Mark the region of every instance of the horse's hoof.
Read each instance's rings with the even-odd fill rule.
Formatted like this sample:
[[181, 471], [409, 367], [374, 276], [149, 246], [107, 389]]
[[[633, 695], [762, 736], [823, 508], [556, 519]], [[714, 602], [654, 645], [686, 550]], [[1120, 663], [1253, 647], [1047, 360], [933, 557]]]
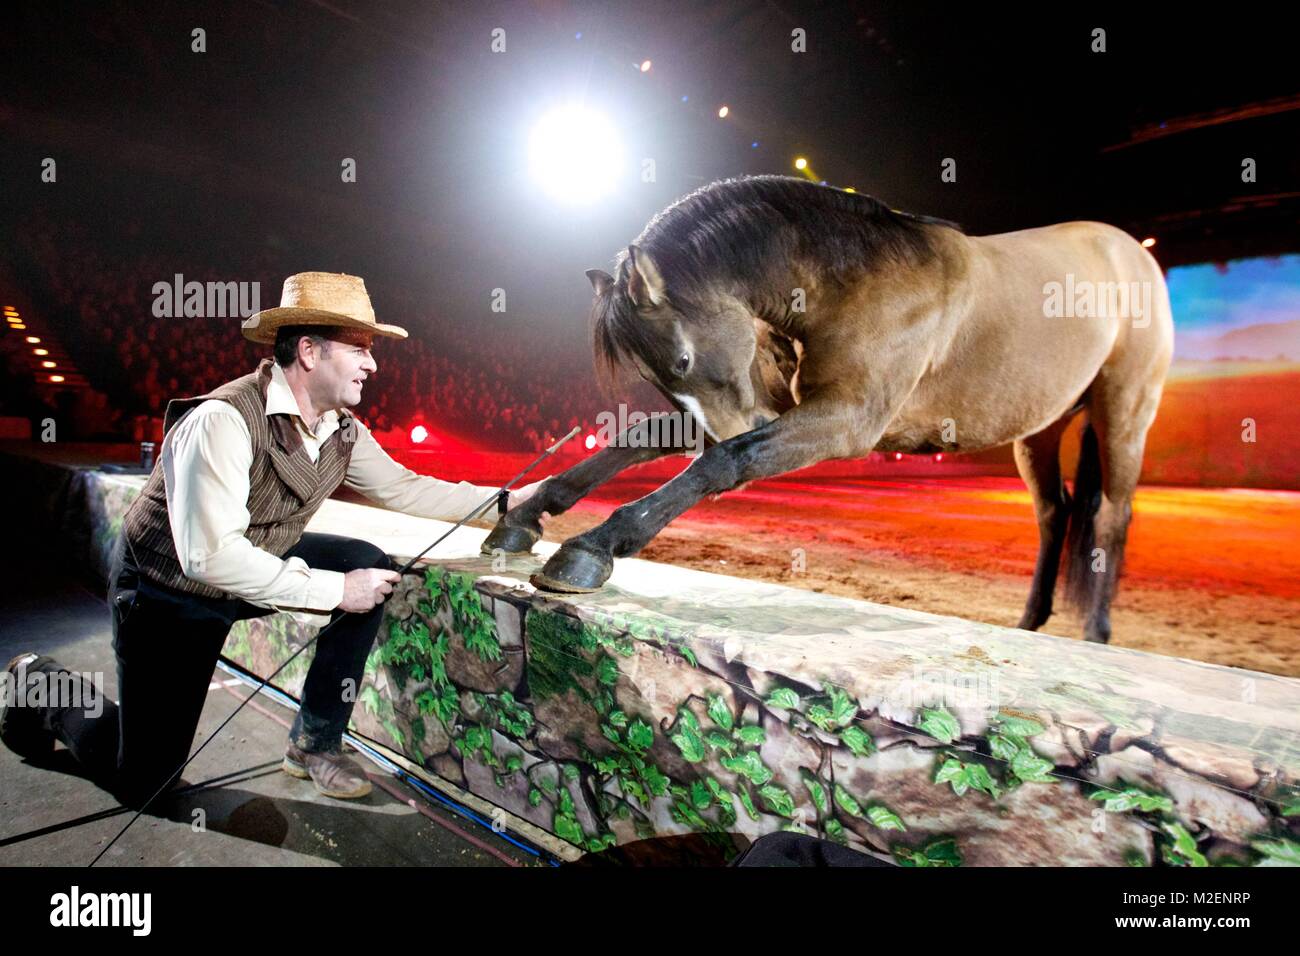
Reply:
[[529, 553], [534, 545], [541, 537], [541, 533], [530, 528], [507, 524], [502, 521], [495, 526], [481, 545], [481, 553], [488, 555], [494, 554], [499, 550], [508, 554], [520, 554]]
[[529, 581], [539, 589], [564, 593], [589, 593], [599, 589], [607, 580], [612, 572], [613, 560], [611, 556], [578, 548], [561, 547], [545, 564], [542, 571], [531, 576]]

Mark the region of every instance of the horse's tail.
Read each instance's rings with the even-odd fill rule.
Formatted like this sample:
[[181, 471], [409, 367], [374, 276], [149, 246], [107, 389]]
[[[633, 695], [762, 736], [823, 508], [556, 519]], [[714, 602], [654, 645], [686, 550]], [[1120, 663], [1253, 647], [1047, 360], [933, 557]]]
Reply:
[[1098, 439], [1092, 423], [1084, 422], [1078, 463], [1071, 500], [1065, 548], [1068, 554], [1065, 585], [1066, 600], [1077, 609], [1084, 610], [1091, 606], [1092, 598], [1105, 584], [1105, 574], [1092, 571], [1093, 552], [1095, 545], [1095, 518], [1101, 503], [1102, 482], [1101, 463]]

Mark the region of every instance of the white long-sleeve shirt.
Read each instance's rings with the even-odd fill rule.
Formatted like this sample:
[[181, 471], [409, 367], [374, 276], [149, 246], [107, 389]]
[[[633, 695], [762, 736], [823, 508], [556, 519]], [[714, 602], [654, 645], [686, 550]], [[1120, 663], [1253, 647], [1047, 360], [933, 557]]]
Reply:
[[[334, 610], [344, 595], [344, 573], [309, 567], [300, 557], [280, 558], [256, 546], [245, 535], [251, 518], [247, 508], [253, 452], [248, 426], [233, 405], [217, 399], [202, 402], [166, 435], [160, 454], [168, 505], [169, 521], [179, 561], [186, 576], [265, 608]], [[378, 504], [414, 516], [456, 521], [481, 503], [495, 490], [465, 482], [453, 483], [416, 473], [390, 458], [360, 421], [355, 421], [357, 434], [344, 484]], [[297, 401], [280, 366], [274, 364], [267, 393], [266, 414], [290, 413], [309, 457], [317, 462], [322, 444], [340, 427], [338, 411], [324, 412], [313, 431], [305, 426]]]

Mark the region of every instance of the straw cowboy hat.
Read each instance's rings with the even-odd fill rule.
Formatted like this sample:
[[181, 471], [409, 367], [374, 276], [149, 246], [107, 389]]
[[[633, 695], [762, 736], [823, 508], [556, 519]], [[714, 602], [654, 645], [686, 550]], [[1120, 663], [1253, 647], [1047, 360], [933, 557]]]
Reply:
[[297, 325], [343, 327], [369, 331], [377, 335], [406, 339], [408, 333], [402, 327], [377, 323], [363, 280], [359, 277], [343, 274], [315, 272], [305, 272], [289, 276], [284, 282], [280, 306], [255, 313], [241, 324], [244, 337], [260, 344], [274, 344], [279, 327]]

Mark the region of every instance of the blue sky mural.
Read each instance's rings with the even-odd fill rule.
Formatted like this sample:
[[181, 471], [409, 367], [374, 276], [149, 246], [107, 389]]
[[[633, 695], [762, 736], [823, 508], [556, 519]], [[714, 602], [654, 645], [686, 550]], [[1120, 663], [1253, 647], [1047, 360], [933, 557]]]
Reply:
[[1167, 280], [1175, 326], [1179, 333], [1192, 333], [1198, 336], [1210, 336], [1253, 325], [1300, 320], [1300, 253], [1285, 256], [1236, 260], [1225, 263], [1209, 263], [1175, 267], [1168, 271]]

